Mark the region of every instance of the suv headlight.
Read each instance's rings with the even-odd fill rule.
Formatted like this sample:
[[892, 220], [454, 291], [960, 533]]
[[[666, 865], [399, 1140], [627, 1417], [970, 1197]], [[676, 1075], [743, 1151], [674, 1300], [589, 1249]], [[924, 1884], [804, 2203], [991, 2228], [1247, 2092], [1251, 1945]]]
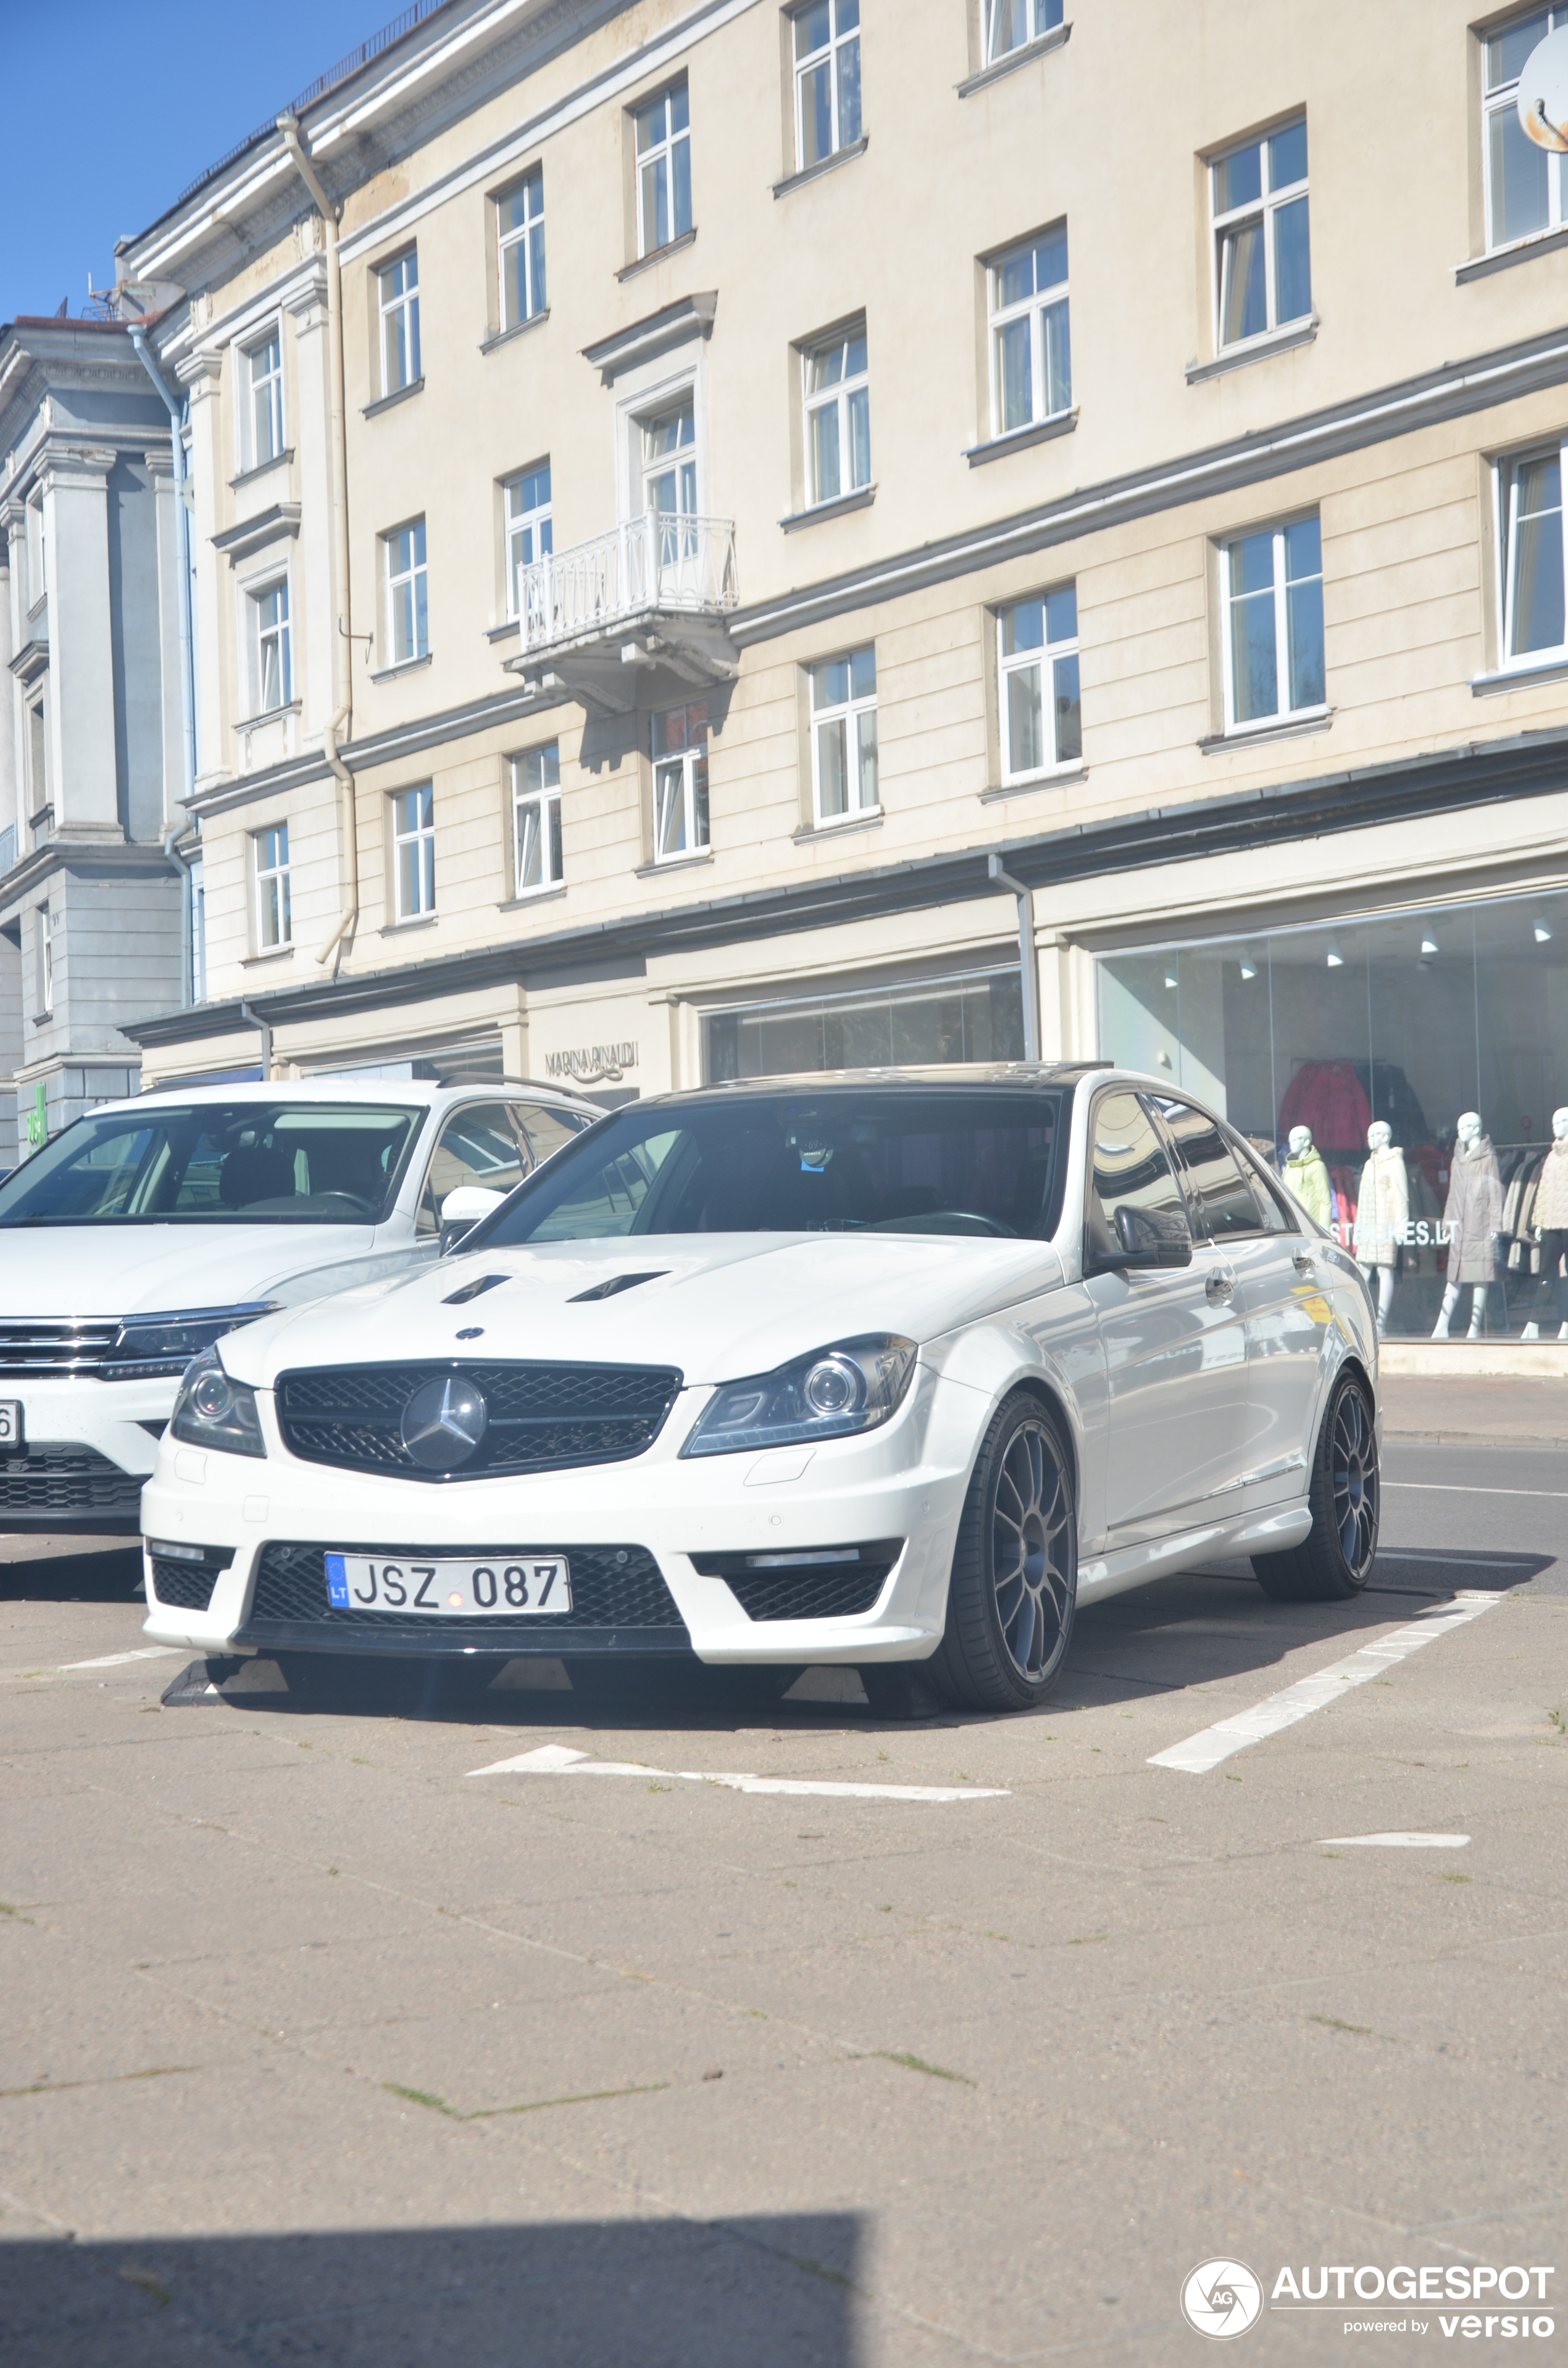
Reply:
[[267, 1302], [132, 1316], [123, 1322], [101, 1370], [106, 1380], [123, 1380], [181, 1373], [190, 1360], [232, 1329], [272, 1311], [279, 1303]]
[[824, 1348], [769, 1373], [725, 1384], [715, 1393], [680, 1452], [685, 1458], [846, 1437], [869, 1430], [888, 1419], [903, 1400], [915, 1366], [916, 1344], [899, 1336], [866, 1336]]
[[227, 1374], [214, 1348], [209, 1348], [187, 1364], [168, 1428], [170, 1435], [184, 1443], [226, 1452], [264, 1458], [267, 1452], [253, 1390]]

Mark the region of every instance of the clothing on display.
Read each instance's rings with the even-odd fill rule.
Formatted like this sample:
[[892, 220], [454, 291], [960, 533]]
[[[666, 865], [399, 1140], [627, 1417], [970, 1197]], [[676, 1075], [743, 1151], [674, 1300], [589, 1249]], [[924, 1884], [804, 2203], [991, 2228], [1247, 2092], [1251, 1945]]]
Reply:
[[1483, 1133], [1456, 1144], [1450, 1163], [1448, 1196], [1443, 1213], [1449, 1249], [1447, 1277], [1449, 1286], [1492, 1282], [1497, 1274], [1495, 1237], [1503, 1228], [1504, 1195], [1497, 1159], [1489, 1137]]
[[1346, 1150], [1363, 1144], [1373, 1115], [1356, 1064], [1348, 1061], [1306, 1061], [1291, 1080], [1279, 1109], [1279, 1133], [1286, 1136], [1297, 1124], [1308, 1126], [1315, 1142], [1329, 1151]]
[[1555, 1140], [1538, 1164], [1536, 1187], [1530, 1218], [1531, 1226], [1543, 1231], [1568, 1229], [1568, 1140]]
[[1392, 1144], [1372, 1149], [1366, 1162], [1359, 1181], [1354, 1231], [1354, 1249], [1362, 1265], [1393, 1269], [1405, 1240], [1410, 1216], [1408, 1179], [1403, 1152]]
[[1311, 1144], [1301, 1153], [1290, 1155], [1283, 1162], [1281, 1172], [1284, 1180], [1297, 1200], [1319, 1224], [1327, 1226], [1333, 1222], [1333, 1194], [1327, 1167], [1315, 1144]]

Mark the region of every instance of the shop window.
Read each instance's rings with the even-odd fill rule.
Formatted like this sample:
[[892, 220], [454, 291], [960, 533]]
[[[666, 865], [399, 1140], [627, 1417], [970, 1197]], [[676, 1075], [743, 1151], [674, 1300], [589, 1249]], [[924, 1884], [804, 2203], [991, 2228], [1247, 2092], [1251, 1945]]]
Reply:
[[1561, 451], [1554, 450], [1506, 461], [1501, 472], [1504, 559], [1504, 647], [1506, 661], [1534, 658], [1563, 648], [1565, 638], [1564, 553]]
[[1075, 586], [1070, 585], [1001, 609], [997, 620], [1003, 780], [1023, 780], [1081, 760], [1082, 740]]
[[695, 701], [653, 716], [653, 856], [655, 862], [670, 861], [707, 851], [709, 847], [708, 713], [706, 702]]
[[705, 1026], [706, 1076], [710, 1083], [738, 1077], [856, 1068], [1020, 1060], [1024, 1057], [1022, 996], [1017, 965], [1004, 971], [969, 974], [871, 992], [828, 996], [788, 997], [710, 1016]]
[[517, 895], [528, 894], [560, 884], [563, 879], [561, 813], [559, 744], [555, 741], [513, 760], [515, 888]]
[[1568, 22], [1568, 6], [1537, 9], [1483, 35], [1482, 126], [1487, 246], [1496, 248], [1562, 224], [1565, 219], [1564, 173], [1568, 159], [1537, 146], [1523, 131], [1517, 112], [1520, 72], [1532, 51], [1550, 31]]
[[1221, 552], [1227, 630], [1224, 636], [1226, 722], [1229, 729], [1320, 712], [1325, 698], [1322, 564], [1320, 525], [1315, 515], [1270, 528], [1227, 543]]
[[1264, 138], [1253, 140], [1211, 161], [1210, 170], [1217, 313], [1216, 344], [1222, 350], [1309, 316], [1312, 311], [1306, 121], [1304, 117]]
[[813, 821], [819, 828], [880, 811], [875, 648], [869, 645], [810, 668], [812, 723]]
[[1063, 223], [995, 258], [988, 268], [994, 434], [1003, 436], [1067, 413], [1072, 404], [1067, 230]]

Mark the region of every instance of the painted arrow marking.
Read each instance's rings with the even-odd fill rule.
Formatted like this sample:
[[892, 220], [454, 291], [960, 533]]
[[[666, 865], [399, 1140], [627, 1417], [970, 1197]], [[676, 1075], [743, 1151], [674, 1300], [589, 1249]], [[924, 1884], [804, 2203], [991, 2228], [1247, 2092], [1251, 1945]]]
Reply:
[[746, 1793], [939, 1803], [1012, 1796], [1006, 1790], [974, 1787], [927, 1787], [775, 1779], [745, 1773], [705, 1771], [671, 1771], [642, 1764], [602, 1761], [567, 1747], [548, 1745], [470, 1772], [473, 1776], [512, 1774], [633, 1777], [713, 1785]]

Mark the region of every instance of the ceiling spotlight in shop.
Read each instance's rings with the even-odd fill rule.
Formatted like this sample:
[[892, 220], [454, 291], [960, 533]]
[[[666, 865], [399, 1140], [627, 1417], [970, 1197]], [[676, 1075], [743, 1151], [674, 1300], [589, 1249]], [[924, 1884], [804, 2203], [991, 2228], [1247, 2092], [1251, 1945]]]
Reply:
[[1244, 981], [1250, 981], [1256, 978], [1257, 974], [1256, 965], [1250, 956], [1243, 954], [1239, 962], [1240, 977]]
[[1545, 918], [1537, 917], [1533, 924], [1533, 934], [1537, 943], [1544, 944], [1551, 941], [1553, 932]]
[[1432, 929], [1429, 926], [1424, 931], [1421, 947], [1422, 955], [1428, 957], [1435, 956], [1439, 952], [1439, 948]]
[[1326, 966], [1331, 969], [1344, 966], [1344, 957], [1335, 941], [1331, 940], [1326, 952]]
[[1164, 983], [1166, 989], [1173, 991], [1176, 990], [1178, 986], [1178, 976], [1173, 972], [1167, 970], [1165, 973]]

